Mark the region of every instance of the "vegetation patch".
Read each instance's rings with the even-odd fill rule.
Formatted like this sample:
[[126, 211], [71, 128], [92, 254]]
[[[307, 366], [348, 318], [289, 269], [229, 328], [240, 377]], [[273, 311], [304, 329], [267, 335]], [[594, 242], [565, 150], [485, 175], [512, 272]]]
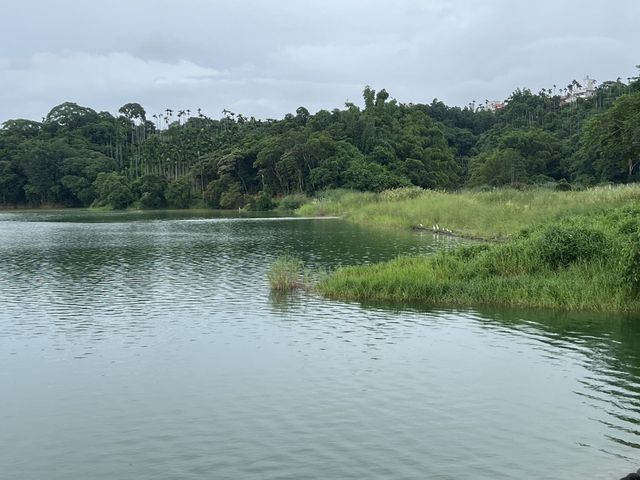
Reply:
[[288, 195], [282, 198], [278, 203], [278, 208], [282, 210], [288, 211], [292, 211], [296, 210], [302, 206], [310, 201], [309, 197], [301, 193]]
[[639, 280], [640, 276], [640, 207], [618, 208], [614, 211], [571, 217], [529, 230], [524, 230], [505, 243], [462, 247], [430, 256], [401, 257], [381, 264], [341, 268], [331, 274], [320, 283], [319, 290], [328, 297], [371, 302], [403, 302], [428, 305], [465, 306], [474, 305], [499, 305], [585, 311], [640, 312]]
[[[606, 182], [619, 184], [640, 181], [638, 126], [640, 122], [640, 76], [627, 81], [604, 82], [585, 96], [545, 88], [536, 94], [526, 89], [514, 91], [500, 110], [473, 102], [461, 109], [435, 100], [429, 104], [399, 103], [384, 89], [363, 88], [361, 106], [348, 101], [344, 107], [310, 113], [303, 105], [280, 119], [261, 120], [224, 109], [222, 118], [211, 118], [200, 110], [180, 109], [148, 112], [138, 103], [126, 103], [113, 115], [67, 101], [52, 108], [41, 122], [22, 119], [7, 120], [0, 127], [0, 205], [40, 207], [52, 206], [121, 208], [206, 208], [264, 210], [275, 208], [274, 197], [285, 210], [297, 207], [302, 196], [337, 188], [384, 193], [382, 201], [420, 202], [423, 189], [452, 191], [463, 188], [483, 191], [498, 187], [529, 188], [534, 185], [546, 185], [550, 191], [578, 190]], [[397, 223], [393, 212], [375, 217], [390, 224]]]
[[267, 274], [271, 290], [277, 293], [282, 293], [294, 291], [298, 289], [303, 288], [308, 284], [303, 263], [299, 258], [289, 255], [283, 255], [274, 262]]
[[631, 184], [616, 186], [604, 186], [578, 191], [558, 191], [553, 188], [537, 187], [521, 190], [510, 188], [496, 188], [485, 191], [475, 191], [471, 190], [451, 192], [428, 190], [414, 187], [384, 191], [380, 193], [335, 190], [322, 193], [313, 201], [301, 207], [297, 212], [304, 216], [321, 215], [337, 215], [360, 224], [388, 228], [415, 228], [451, 233], [464, 237], [494, 240], [509, 238], [524, 229], [574, 216], [601, 212], [634, 204], [640, 201], [640, 184]]

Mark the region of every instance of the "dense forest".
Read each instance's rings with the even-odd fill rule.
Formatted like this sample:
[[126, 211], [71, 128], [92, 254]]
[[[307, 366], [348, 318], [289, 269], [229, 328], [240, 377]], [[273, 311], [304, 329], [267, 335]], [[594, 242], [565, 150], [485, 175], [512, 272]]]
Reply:
[[605, 182], [640, 181], [640, 78], [604, 82], [587, 95], [572, 95], [581, 85], [576, 81], [561, 89], [554, 87], [534, 93], [526, 89], [516, 90], [500, 108], [489, 108], [489, 102], [473, 102], [464, 108], [448, 106], [436, 99], [429, 104], [398, 103], [384, 90], [363, 89], [364, 108], [348, 102], [343, 109], [321, 110], [312, 115], [304, 106], [280, 120], [261, 120], [224, 110], [220, 119], [213, 119], [198, 111], [168, 109], [150, 116], [137, 102], [121, 106], [117, 116], [68, 102], [54, 107], [41, 122], [19, 119], [4, 122], [0, 131], [0, 204], [24, 206], [102, 206], [121, 209], [131, 205], [146, 208], [205, 206], [215, 208], [269, 209], [276, 198], [336, 188], [376, 191], [410, 185], [433, 189], [484, 188], [507, 185], [519, 188], [543, 184], [559, 189], [581, 188]]

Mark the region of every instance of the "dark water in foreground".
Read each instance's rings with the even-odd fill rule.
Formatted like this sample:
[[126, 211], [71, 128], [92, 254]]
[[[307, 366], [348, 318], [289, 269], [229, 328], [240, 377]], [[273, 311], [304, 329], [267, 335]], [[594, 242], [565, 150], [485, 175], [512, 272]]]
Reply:
[[187, 218], [166, 214], [17, 213], [0, 214], [0, 479], [299, 479], [618, 478], [640, 466], [640, 321], [613, 316], [563, 315], [542, 312], [402, 311], [329, 301], [307, 294], [275, 299], [269, 293], [265, 275], [271, 260], [285, 252], [296, 253], [311, 265], [330, 269], [337, 265], [381, 260], [406, 252], [428, 252], [448, 245], [447, 240], [413, 234], [368, 231], [338, 220]]

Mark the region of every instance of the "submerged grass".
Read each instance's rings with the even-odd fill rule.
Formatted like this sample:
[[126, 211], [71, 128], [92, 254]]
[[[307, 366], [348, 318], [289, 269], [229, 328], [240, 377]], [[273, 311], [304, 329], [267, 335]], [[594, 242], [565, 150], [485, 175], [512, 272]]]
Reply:
[[[640, 207], [636, 205], [607, 212], [592, 207], [594, 213], [572, 216], [520, 232], [506, 243], [468, 246], [430, 256], [401, 257], [391, 261], [375, 265], [339, 268], [318, 285], [319, 291], [330, 297], [363, 301], [386, 302], [403, 302], [428, 305], [465, 306], [472, 305], [499, 305], [529, 307], [547, 307], [566, 310], [628, 312], [640, 312]], [[599, 198], [610, 206], [634, 190], [619, 189], [609, 197], [606, 191], [599, 191], [591, 196], [578, 197], [584, 202]], [[563, 204], [579, 210], [578, 204], [564, 200]]]
[[557, 221], [570, 216], [601, 212], [640, 201], [640, 185], [632, 185], [599, 187], [581, 191], [560, 192], [542, 188], [523, 191], [506, 188], [483, 192], [466, 191], [450, 193], [413, 188], [388, 191], [379, 194], [341, 190], [325, 192], [312, 202], [302, 206], [297, 212], [302, 215], [338, 215], [360, 224], [391, 228], [404, 228], [419, 227], [429, 229], [436, 227], [440, 231], [446, 229], [459, 236], [489, 239], [504, 239], [516, 234], [522, 229]]
[[303, 287], [306, 285], [304, 266], [303, 262], [299, 258], [289, 255], [283, 255], [274, 262], [267, 274], [271, 290], [277, 293], [283, 293], [290, 292]]

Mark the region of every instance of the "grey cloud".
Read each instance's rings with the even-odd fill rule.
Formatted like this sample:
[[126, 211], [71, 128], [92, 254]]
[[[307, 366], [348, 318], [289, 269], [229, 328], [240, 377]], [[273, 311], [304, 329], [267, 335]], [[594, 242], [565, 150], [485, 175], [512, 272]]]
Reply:
[[613, 9], [598, 1], [518, 2], [503, 0], [468, 1], [380, 0], [271, 1], [165, 0], [115, 0], [105, 3], [88, 3], [69, 0], [24, 0], [5, 6], [0, 23], [0, 122], [13, 117], [41, 118], [54, 104], [69, 100], [112, 112], [128, 101], [139, 101], [151, 112], [167, 108], [202, 108], [214, 116], [225, 107], [260, 117], [279, 117], [303, 104], [311, 110], [340, 106], [347, 99], [359, 102], [363, 85], [386, 89], [401, 101], [428, 102], [435, 97], [452, 104], [464, 105], [472, 100], [504, 99], [517, 87], [546, 88], [554, 84], [563, 85], [588, 73], [600, 81], [634, 74], [640, 35], [640, 4], [634, 0], [620, 0]]

